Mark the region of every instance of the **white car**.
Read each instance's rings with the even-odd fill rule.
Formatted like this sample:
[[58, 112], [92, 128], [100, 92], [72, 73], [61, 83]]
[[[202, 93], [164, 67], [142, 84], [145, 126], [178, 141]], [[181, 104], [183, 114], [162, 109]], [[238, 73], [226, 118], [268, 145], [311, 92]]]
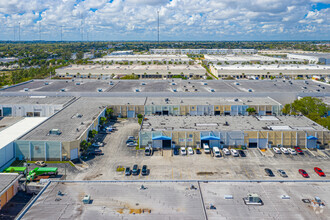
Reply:
[[194, 153], [193, 149], [190, 147], [188, 147], [188, 153], [189, 155], [193, 155]]
[[297, 152], [293, 149], [292, 148], [288, 148], [289, 153], [293, 155], [297, 155]]
[[233, 149], [230, 150], [231, 154], [235, 157], [238, 157], [239, 155], [237, 150]]
[[218, 147], [213, 147], [213, 149], [212, 149], [215, 157], [221, 157], [221, 155], [220, 151]]
[[210, 146], [209, 148], [208, 144], [203, 144], [203, 146], [205, 154], [209, 154], [210, 152]]
[[283, 147], [282, 147], [279, 149], [283, 152], [281, 153], [288, 154], [289, 154], [289, 152], [287, 148]]
[[187, 152], [185, 148], [183, 147], [181, 147], [180, 150], [181, 151], [181, 155], [187, 155]]
[[224, 148], [222, 149], [225, 155], [230, 155], [232, 153], [226, 148]]
[[273, 151], [277, 154], [281, 154], [281, 150], [277, 147], [273, 147]]

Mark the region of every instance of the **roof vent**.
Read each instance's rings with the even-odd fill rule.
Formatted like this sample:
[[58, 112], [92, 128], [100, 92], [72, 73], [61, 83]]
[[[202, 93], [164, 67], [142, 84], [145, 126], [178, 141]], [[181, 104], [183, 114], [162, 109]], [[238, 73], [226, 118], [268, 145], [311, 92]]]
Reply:
[[240, 100], [237, 98], [233, 100], [236, 102], [238, 102]]
[[227, 121], [222, 125], [226, 126], [229, 126], [229, 123]]

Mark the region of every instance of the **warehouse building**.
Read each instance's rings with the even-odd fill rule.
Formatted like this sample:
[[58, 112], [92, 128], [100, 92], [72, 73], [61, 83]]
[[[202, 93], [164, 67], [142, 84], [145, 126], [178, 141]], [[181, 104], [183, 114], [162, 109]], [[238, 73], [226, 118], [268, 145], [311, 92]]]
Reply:
[[241, 146], [265, 148], [278, 145], [282, 145], [287, 147], [298, 146], [316, 149], [317, 145], [324, 146], [328, 144], [330, 140], [330, 135], [329, 130], [322, 127], [304, 116], [232, 116], [218, 117], [212, 116], [180, 117], [174, 116], [170, 117], [158, 116], [153, 116], [144, 121], [142, 128], [139, 134], [140, 139], [139, 143], [141, 147], [151, 145], [155, 148], [164, 148], [170, 149], [174, 147], [202, 147], [205, 142], [211, 147], [239, 147]]
[[92, 130], [99, 130], [99, 118], [105, 115], [105, 106], [103, 103], [91, 98], [80, 98], [52, 117], [39, 126], [34, 129], [15, 142], [15, 158], [20, 160], [24, 159], [33, 160], [42, 160], [46, 161], [53, 160], [64, 160], [69, 159], [73, 160], [78, 158], [79, 154], [80, 141], [87, 140], [89, 131]]
[[287, 54], [287, 57], [293, 59], [300, 59], [308, 61], [309, 63], [318, 64], [330, 65], [330, 53], [312, 53], [296, 54], [291, 53]]
[[123, 55], [117, 56], [111, 55], [105, 56], [101, 58], [97, 58], [92, 60], [94, 62], [111, 62], [111, 63], [128, 65], [137, 64], [150, 64], [148, 65], [155, 64], [176, 64], [174, 65], [188, 64], [193, 60], [186, 55], [159, 55], [161, 54], [151, 55], [146, 54], [142, 55]]
[[254, 78], [264, 79], [268, 79], [272, 77], [307, 78], [311, 78], [316, 75], [316, 76], [325, 77], [329, 76], [330, 72], [330, 68], [328, 66], [314, 65], [297, 65], [291, 64], [293, 65], [224, 65], [226, 66], [220, 65], [215, 65], [210, 68], [213, 74], [217, 75], [219, 78], [223, 78], [232, 77], [237, 79]]
[[23, 176], [16, 173], [0, 173], [0, 210], [17, 194], [19, 187], [19, 185], [18, 180]]
[[151, 49], [148, 51], [152, 54], [256, 54], [258, 50], [254, 49]]
[[281, 113], [282, 105], [269, 97], [243, 97], [239, 98], [227, 97], [211, 97], [200, 99], [186, 97], [184, 98], [175, 97], [167, 98], [158, 98], [148, 97], [146, 102], [144, 114], [148, 116], [151, 115], [157, 115], [188, 116], [204, 116], [208, 115], [212, 116], [217, 115], [221, 115], [225, 116], [228, 115], [247, 115], [250, 113], [246, 111], [248, 108], [252, 108], [255, 110], [255, 114], [262, 115], [280, 115]]
[[63, 78], [88, 78], [93, 79], [97, 78], [104, 79], [112, 78], [116, 79], [128, 75], [134, 75], [141, 79], [164, 79], [171, 78], [174, 76], [184, 76], [188, 78], [194, 78], [199, 79], [206, 75], [206, 70], [200, 65], [195, 64], [193, 65], [185, 65], [181, 64], [177, 65], [172, 64], [168, 65], [143, 65], [139, 64], [135, 65], [102, 65], [97, 64], [93, 65], [73, 65], [57, 69], [56, 70], [56, 76]]
[[49, 117], [62, 109], [69, 103], [75, 99], [72, 97], [57, 97], [35, 96], [0, 96], [0, 117]]
[[37, 126], [43, 122], [48, 118], [44, 117], [28, 117], [24, 118], [18, 117], [12, 118], [14, 117], [5, 117], [0, 120], [0, 171], [1, 171], [8, 167], [15, 159], [15, 155], [14, 142], [18, 139]]

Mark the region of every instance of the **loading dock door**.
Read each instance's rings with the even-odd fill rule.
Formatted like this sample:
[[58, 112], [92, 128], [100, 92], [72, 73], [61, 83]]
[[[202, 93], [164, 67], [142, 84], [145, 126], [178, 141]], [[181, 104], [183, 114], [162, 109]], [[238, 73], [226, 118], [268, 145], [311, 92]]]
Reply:
[[164, 115], [169, 115], [169, 111], [167, 110], [165, 110], [161, 113]]
[[163, 146], [162, 145], [163, 149], [171, 149], [171, 140], [163, 140], [162, 144]]
[[253, 139], [255, 138], [251, 139], [253, 138], [249, 139], [249, 148], [257, 148], [258, 147], [257, 144], [258, 146], [257, 139]]
[[127, 117], [130, 118], [135, 118], [135, 111], [128, 111]]
[[259, 139], [259, 147], [260, 149], [264, 149], [267, 148], [268, 139]]
[[71, 160], [78, 159], [78, 148], [77, 148], [70, 150], [70, 158]]

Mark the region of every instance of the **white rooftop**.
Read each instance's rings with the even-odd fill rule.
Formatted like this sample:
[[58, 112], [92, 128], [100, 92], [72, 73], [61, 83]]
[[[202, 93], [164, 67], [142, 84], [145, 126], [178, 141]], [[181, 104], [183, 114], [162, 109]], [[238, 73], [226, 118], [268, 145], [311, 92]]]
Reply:
[[7, 128], [1, 131], [0, 132], [0, 149], [22, 136], [47, 119], [47, 117], [28, 117], [19, 121]]

